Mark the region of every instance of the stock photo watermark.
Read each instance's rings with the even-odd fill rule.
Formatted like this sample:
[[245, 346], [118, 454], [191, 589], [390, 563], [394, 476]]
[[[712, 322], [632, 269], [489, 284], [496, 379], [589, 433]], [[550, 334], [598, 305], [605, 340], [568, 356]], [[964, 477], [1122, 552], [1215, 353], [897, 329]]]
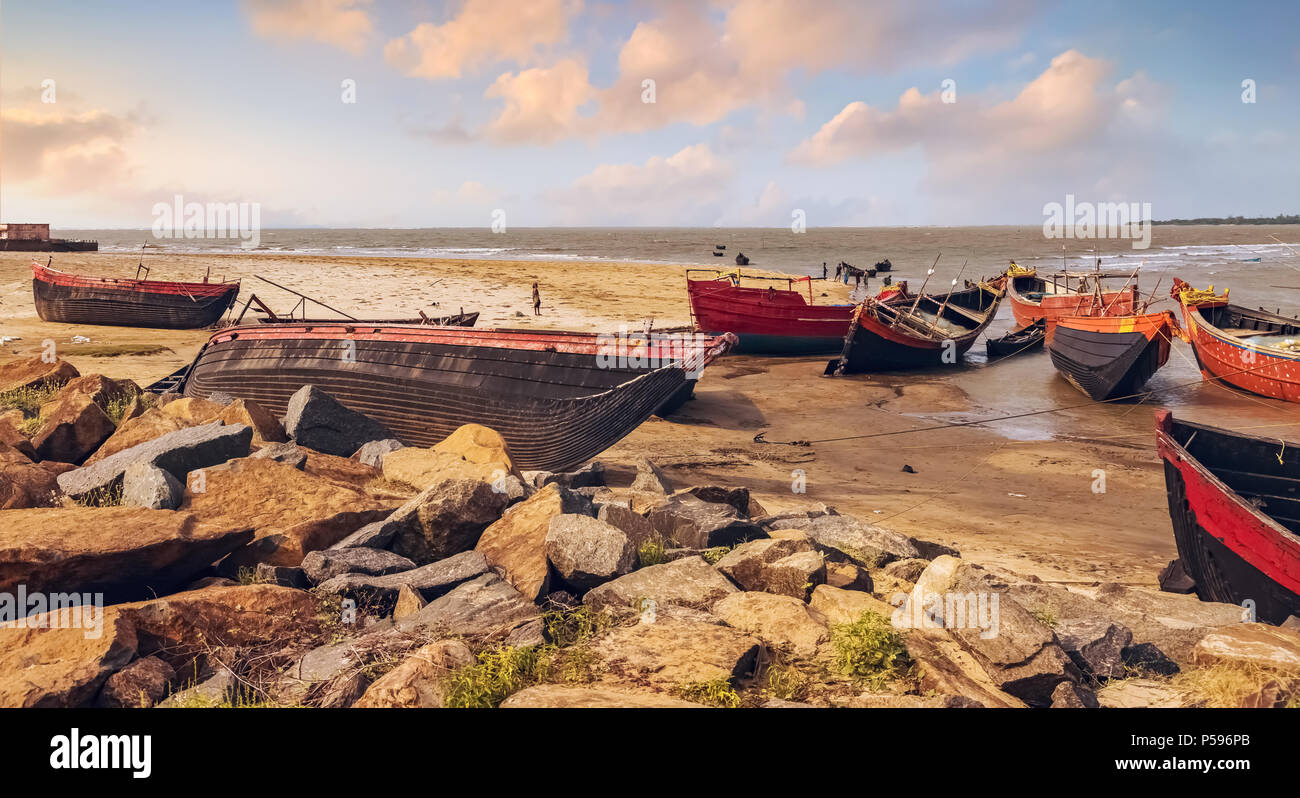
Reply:
[[155, 203], [152, 209], [153, 220], [152, 231], [155, 239], [238, 239], [243, 248], [252, 249], [260, 246], [261, 228], [261, 212], [260, 203], [252, 202], [209, 203], [186, 202], [182, 194], [175, 194], [172, 203], [162, 202]]

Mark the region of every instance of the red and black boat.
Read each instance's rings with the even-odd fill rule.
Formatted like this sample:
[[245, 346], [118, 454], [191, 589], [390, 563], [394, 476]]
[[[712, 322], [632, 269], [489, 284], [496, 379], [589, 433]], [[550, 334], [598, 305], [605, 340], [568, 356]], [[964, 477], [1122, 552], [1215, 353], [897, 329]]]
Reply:
[[38, 315], [44, 321], [68, 323], [179, 329], [200, 328], [214, 324], [234, 303], [240, 288], [239, 281], [186, 283], [149, 280], [108, 278], [70, 274], [33, 262], [33, 296]]
[[[692, 315], [697, 329], [706, 334], [734, 333], [740, 340], [736, 350], [747, 353], [798, 354], [831, 352], [841, 348], [854, 308], [853, 304], [835, 305], [814, 305], [812, 301], [812, 277], [784, 278], [746, 277], [755, 280], [769, 280], [774, 283], [787, 283], [783, 289], [773, 285], [758, 287], [740, 285], [739, 270], [719, 274], [713, 279], [691, 280], [692, 269], [687, 272], [687, 285]], [[807, 282], [807, 300], [793, 285], [799, 282]]]
[[1300, 403], [1300, 320], [1261, 310], [1254, 310], [1229, 303], [1227, 293], [1219, 297], [1211, 290], [1197, 291], [1181, 280], [1175, 280], [1171, 294], [1181, 305], [1186, 333], [1195, 353], [1200, 370], [1206, 379], [1217, 379], [1246, 391], [1275, 399]]
[[1178, 324], [1170, 311], [1158, 313], [1131, 315], [1067, 316], [1057, 318], [1048, 349], [1053, 365], [1068, 382], [1097, 402], [1136, 394], [1155, 372], [1167, 362], [1173, 337], [1177, 334]]
[[1164, 464], [1169, 507], [1177, 548], [1184, 568], [1194, 581], [1197, 595], [1204, 600], [1254, 606], [1256, 618], [1277, 625], [1292, 615], [1300, 615], [1300, 443], [1260, 437], [1175, 419], [1167, 409], [1156, 413], [1157, 447]]
[[828, 362], [825, 374], [832, 375], [937, 366], [956, 363], [993, 321], [1004, 293], [1004, 277], [999, 277], [991, 281], [983, 281], [968, 288], [941, 295], [909, 295], [904, 287], [887, 298], [868, 298], [856, 307], [843, 343], [841, 356]]
[[665, 406], [684, 401], [704, 367], [735, 344], [734, 336], [707, 337], [703, 335], [622, 337], [582, 333], [330, 322], [244, 326], [222, 330], [212, 336], [175, 387], [186, 396], [205, 398], [215, 392], [255, 401], [282, 415], [292, 394], [307, 383], [317, 386], [349, 407], [383, 423], [408, 445], [431, 446], [465, 423], [479, 423], [497, 430], [508, 442], [514, 462], [522, 469], [560, 471], [581, 463], [607, 449]]
[[1114, 313], [1134, 313], [1138, 300], [1138, 287], [1127, 283], [1117, 290], [1113, 286], [1113, 281], [1132, 278], [1130, 274], [1097, 270], [1080, 272], [1060, 271], [1040, 276], [1035, 269], [1021, 267], [1013, 262], [1007, 272], [1007, 297], [1018, 326], [1025, 327], [1040, 319], [1046, 319], [1050, 325], [1063, 316], [1091, 315], [1098, 307], [1110, 307]]

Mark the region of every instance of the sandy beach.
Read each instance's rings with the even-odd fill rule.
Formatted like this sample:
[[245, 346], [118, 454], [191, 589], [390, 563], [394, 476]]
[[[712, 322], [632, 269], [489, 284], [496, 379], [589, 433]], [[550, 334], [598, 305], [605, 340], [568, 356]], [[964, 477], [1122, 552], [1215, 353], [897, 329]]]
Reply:
[[[647, 455], [687, 482], [750, 486], [769, 511], [812, 499], [901, 531], [953, 545], [969, 556], [1049, 581], [1085, 585], [1100, 579], [1154, 587], [1159, 569], [1175, 556], [1162, 475], [1152, 442], [1152, 404], [1079, 408], [1081, 396], [1056, 378], [1044, 354], [1001, 365], [964, 365], [942, 373], [892, 374], [842, 378], [821, 377], [825, 357], [767, 358], [729, 355], [706, 371], [691, 402], [669, 420], [652, 419], [599, 458], [631, 479], [633, 458]], [[298, 255], [170, 255], [152, 257], [154, 279], [194, 279], [210, 268], [213, 279], [243, 279], [238, 311], [252, 292], [276, 310], [290, 308], [298, 299], [253, 277], [262, 275], [355, 315], [376, 316], [479, 310], [479, 326], [596, 330], [689, 324], [683, 267], [617, 263], [306, 257]], [[190, 361], [209, 332], [62, 325], [40, 322], [31, 301], [29, 257], [15, 252], [0, 257], [0, 335], [18, 337], [3, 348], [5, 357], [32, 356], [48, 341], [83, 373], [102, 373], [146, 385]], [[1206, 388], [1187, 409], [1200, 417], [1254, 415], [1258, 426], [1295, 423], [1293, 412], [1273, 403]], [[138, 257], [123, 253], [58, 254], [57, 268], [108, 276], [133, 276]], [[1059, 409], [1044, 433], [1042, 416], [1027, 418], [1028, 429], [1003, 423], [901, 433], [907, 430], [1042, 409], [1044, 399]], [[1197, 376], [1181, 342], [1164, 383], [1194, 382]], [[845, 286], [814, 282], [817, 302], [846, 301]], [[534, 318], [529, 308], [532, 281], [540, 281], [543, 315]], [[753, 441], [761, 431], [768, 441], [851, 439], [795, 446]], [[1105, 472], [1105, 492], [1096, 492], [1098, 468]]]

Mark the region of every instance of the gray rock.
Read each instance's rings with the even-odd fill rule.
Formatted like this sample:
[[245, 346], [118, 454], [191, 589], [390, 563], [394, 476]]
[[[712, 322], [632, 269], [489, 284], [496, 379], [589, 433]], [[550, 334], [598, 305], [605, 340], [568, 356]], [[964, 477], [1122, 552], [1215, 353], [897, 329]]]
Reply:
[[725, 504], [734, 508], [741, 517], [748, 517], [750, 504], [750, 494], [748, 489], [743, 487], [730, 488], [719, 486], [695, 486], [685, 490], [682, 495], [691, 495], [705, 502], [717, 504]]
[[535, 490], [519, 478], [511, 474], [504, 477], [500, 480], [493, 482], [493, 487], [498, 492], [504, 494], [507, 500], [507, 505], [511, 505], [527, 498], [533, 494]]
[[826, 584], [827, 572], [825, 561], [820, 553], [813, 551], [805, 551], [793, 554], [775, 561], [767, 566], [764, 572], [764, 592], [794, 597], [807, 602], [813, 590], [819, 585]]
[[383, 456], [388, 453], [405, 447], [405, 445], [393, 437], [364, 443], [351, 457], [363, 464], [378, 468], [382, 467]]
[[1171, 676], [1181, 671], [1179, 665], [1167, 656], [1154, 643], [1144, 642], [1125, 647], [1122, 652], [1122, 658], [1125, 665], [1132, 670], [1163, 676]]
[[651, 601], [655, 606], [680, 605], [707, 610], [718, 600], [739, 590], [725, 577], [702, 558], [697, 556], [643, 568], [599, 586], [587, 592], [583, 600], [584, 604], [593, 608], [640, 606]]
[[416, 614], [397, 622], [398, 630], [454, 635], [508, 638], [516, 629], [540, 618], [540, 610], [509, 584], [494, 574], [488, 573], [462, 584], [430, 603]]
[[213, 706], [235, 701], [239, 694], [239, 681], [230, 670], [222, 666], [215, 675], [188, 688], [174, 693], [158, 705], [162, 707]]
[[398, 526], [393, 524], [385, 524], [386, 520], [370, 523], [331, 546], [329, 550], [337, 550], [362, 547], [384, 549], [388, 547], [398, 531]]
[[285, 431], [296, 443], [326, 454], [348, 457], [359, 450], [363, 445], [372, 441], [395, 438], [394, 434], [381, 423], [348, 408], [327, 393], [313, 385], [304, 385], [290, 398], [284, 419]]
[[1100, 706], [1097, 698], [1093, 691], [1070, 682], [1061, 682], [1052, 693], [1051, 708], [1096, 708]]
[[921, 557], [919, 552], [908, 537], [884, 528], [864, 523], [850, 516], [824, 515], [788, 527], [804, 531], [818, 550], [835, 560], [848, 560], [864, 567], [875, 568], [881, 567], [895, 560]]
[[564, 582], [581, 592], [628, 573], [636, 567], [637, 547], [621, 529], [586, 515], [560, 514], [551, 519], [545, 542], [545, 550], [548, 561]]
[[533, 487], [540, 488], [550, 484], [557, 484], [563, 487], [573, 489], [602, 487], [606, 485], [605, 465], [597, 461], [593, 461], [574, 471], [558, 473], [546, 471], [530, 471], [523, 474], [526, 482]]
[[655, 536], [656, 532], [654, 527], [647, 518], [631, 510], [626, 504], [612, 503], [600, 503], [596, 512], [596, 518], [621, 530], [638, 546], [645, 541]]
[[357, 574], [379, 576], [410, 570], [416, 567], [411, 560], [386, 550], [364, 547], [350, 547], [342, 549], [309, 552], [302, 561], [301, 566], [312, 584], [319, 584], [333, 577], [345, 574]]
[[272, 584], [299, 589], [308, 589], [312, 586], [301, 567], [276, 566], [266, 563], [258, 563], [254, 570], [255, 577], [258, 582]]
[[144, 463], [158, 467], [183, 483], [187, 474], [193, 470], [215, 466], [235, 458], [244, 457], [249, 454], [253, 431], [249, 425], [226, 425], [216, 422], [178, 430], [116, 453], [98, 462], [60, 474], [57, 478], [60, 489], [73, 499], [82, 499], [96, 492], [110, 490], [120, 485], [127, 467], [134, 463]]
[[465, 479], [455, 479], [436, 483], [409, 500], [381, 522], [378, 534], [392, 534], [391, 543], [386, 547], [420, 564], [430, 563], [473, 548], [484, 530], [501, 517], [509, 502], [508, 495], [495, 490], [490, 482]]
[[175, 669], [156, 656], [147, 656], [136, 660], [108, 678], [101, 690], [97, 700], [97, 706], [108, 708], [150, 708], [166, 697], [177, 680]]
[[1122, 651], [1132, 643], [1132, 632], [1123, 625], [1096, 618], [1073, 618], [1059, 621], [1053, 629], [1062, 648], [1082, 671], [1099, 679], [1120, 678], [1126, 674]]
[[919, 558], [909, 558], [889, 563], [884, 569], [885, 573], [896, 578], [910, 582], [915, 582], [928, 565], [930, 560]]
[[637, 464], [637, 475], [632, 484], [630, 490], [637, 492], [644, 492], [666, 494], [672, 493], [675, 488], [673, 483], [658, 466], [648, 459], [642, 457]]
[[802, 529], [804, 524], [810, 519], [817, 518], [827, 515], [839, 515], [833, 509], [823, 505], [819, 508], [812, 508], [803, 511], [785, 512], [764, 516], [759, 522], [762, 527], [768, 530], [787, 529]]
[[136, 506], [152, 509], [172, 510], [180, 505], [184, 498], [184, 487], [177, 478], [150, 463], [137, 462], [129, 465], [123, 473], [123, 490], [121, 504], [131, 506]]
[[419, 593], [424, 600], [431, 600], [447, 593], [460, 584], [488, 573], [488, 563], [480, 552], [469, 551], [420, 567], [383, 575], [370, 575], [354, 573], [338, 575], [321, 582], [316, 589], [321, 592], [346, 596], [360, 600], [376, 601], [385, 606], [396, 602], [401, 586], [407, 585]]
[[356, 645], [352, 641], [316, 647], [305, 653], [290, 672], [293, 677], [309, 683], [329, 681], [341, 675], [354, 665], [353, 653]]
[[652, 510], [648, 518], [660, 536], [683, 547], [704, 548], [733, 545], [745, 541], [766, 537], [766, 531], [729, 505], [706, 502], [692, 496], [677, 496]]
[[1174, 559], [1168, 563], [1158, 576], [1158, 580], [1161, 590], [1168, 592], [1180, 594], [1189, 594], [1195, 592], [1195, 583], [1191, 576], [1187, 573], [1180, 559]]
[[801, 551], [808, 551], [810, 546], [807, 542], [790, 539], [774, 539], [753, 540], [737, 546], [716, 562], [715, 567], [746, 591], [764, 591], [767, 585], [766, 570], [769, 565], [783, 558]]
[[306, 451], [292, 442], [270, 443], [252, 454], [250, 458], [269, 459], [279, 462], [289, 464], [300, 470], [304, 470], [308, 455]]
[[956, 548], [935, 542], [912, 537], [908, 539], [913, 546], [919, 553], [920, 558], [926, 560], [932, 560], [940, 556], [950, 556], [960, 558], [961, 554]]

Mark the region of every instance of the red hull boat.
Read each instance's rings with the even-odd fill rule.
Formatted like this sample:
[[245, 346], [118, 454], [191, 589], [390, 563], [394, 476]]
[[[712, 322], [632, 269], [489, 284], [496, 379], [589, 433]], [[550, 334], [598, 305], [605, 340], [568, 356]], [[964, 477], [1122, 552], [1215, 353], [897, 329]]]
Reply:
[[1260, 310], [1253, 310], [1228, 303], [1227, 294], [1216, 296], [1212, 291], [1196, 291], [1183, 281], [1176, 279], [1172, 294], [1182, 307], [1185, 331], [1193, 347], [1200, 370], [1206, 379], [1217, 379], [1243, 390], [1270, 398], [1300, 403], [1300, 320]]
[[240, 282], [192, 283], [94, 277], [66, 273], [32, 262], [34, 302], [39, 316], [44, 321], [68, 323], [179, 329], [199, 328], [214, 324], [233, 304], [239, 292]]
[[1164, 463], [1169, 509], [1180, 558], [1201, 599], [1254, 606], [1256, 617], [1275, 625], [1300, 612], [1300, 444], [1247, 435], [1228, 430], [1176, 420], [1168, 410], [1156, 413], [1157, 448]]
[[[1033, 270], [1013, 266], [1007, 273], [1007, 297], [1018, 327], [1026, 327], [1041, 319], [1047, 320], [1049, 341], [1052, 326], [1057, 319], [1064, 316], [1097, 315], [1093, 312], [1097, 305], [1096, 285], [1100, 280], [1129, 278], [1127, 274], [1092, 272], [1061, 272], [1041, 277]], [[1129, 286], [1117, 291], [1103, 291], [1100, 296], [1100, 307], [1109, 307], [1115, 315], [1134, 313], [1138, 302], [1137, 286]]]
[[[692, 314], [697, 329], [707, 334], [734, 333], [739, 339], [737, 351], [752, 353], [787, 354], [832, 352], [841, 348], [854, 309], [853, 305], [814, 305], [811, 301], [811, 277], [778, 281], [788, 283], [788, 288], [740, 286], [734, 274], [707, 280], [691, 280], [688, 273], [687, 285]], [[804, 281], [808, 283], [808, 299], [789, 286]]]

